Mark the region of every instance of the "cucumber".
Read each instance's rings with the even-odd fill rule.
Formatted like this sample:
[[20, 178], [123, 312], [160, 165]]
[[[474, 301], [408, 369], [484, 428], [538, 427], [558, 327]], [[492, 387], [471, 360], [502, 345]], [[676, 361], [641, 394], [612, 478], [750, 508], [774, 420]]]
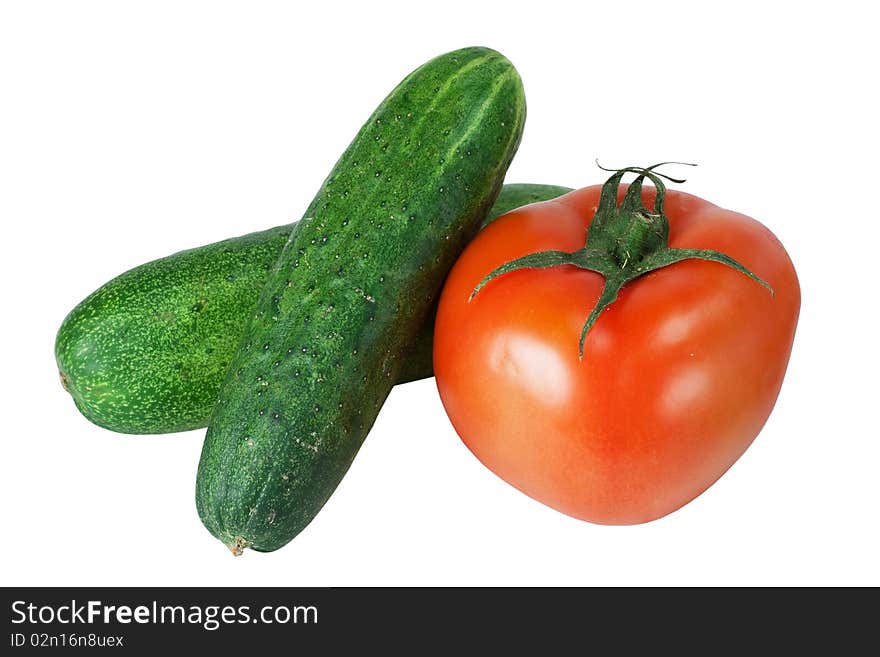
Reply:
[[[270, 270], [278, 258], [293, 226], [286, 225], [180, 252], [136, 267], [114, 278], [79, 303], [64, 319], [56, 335], [55, 354], [61, 381], [84, 416], [97, 425], [118, 432], [132, 434], [157, 434], [184, 431], [206, 427], [227, 367]], [[484, 224], [516, 207], [557, 197], [571, 190], [564, 187], [533, 184], [505, 184]], [[427, 321], [416, 338], [397, 379], [397, 384], [432, 376], [432, 322]]]
[[268, 278], [223, 383], [208, 426], [197, 475], [196, 498], [198, 512], [207, 529], [238, 555], [246, 548], [270, 552], [288, 543], [312, 520], [342, 480], [400, 372], [406, 351], [425, 321], [449, 268], [477, 229], [499, 193], [507, 169], [519, 145], [525, 118], [525, 96], [517, 70], [498, 52], [484, 48], [468, 48], [441, 55], [412, 72], [383, 101], [340, 158], [296, 227]]

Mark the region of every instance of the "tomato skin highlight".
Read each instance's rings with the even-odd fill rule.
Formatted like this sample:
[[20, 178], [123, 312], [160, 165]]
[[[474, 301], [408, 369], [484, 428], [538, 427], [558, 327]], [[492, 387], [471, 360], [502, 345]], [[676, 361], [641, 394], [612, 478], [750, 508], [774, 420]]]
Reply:
[[[788, 364], [800, 307], [800, 290], [794, 266], [778, 239], [761, 223], [683, 192], [669, 190], [664, 198], [671, 248], [715, 249], [730, 256], [770, 284], [774, 294], [741, 273], [714, 261], [687, 260], [653, 271], [625, 285], [587, 334], [582, 360], [577, 353], [581, 328], [603, 289], [603, 276], [570, 265], [514, 271], [492, 280], [469, 301], [475, 286], [492, 270], [510, 260], [541, 250], [573, 251], [581, 247], [599, 202], [600, 184], [509, 212], [479, 234], [460, 257], [444, 285], [435, 325], [434, 369], [441, 400], [457, 433], [476, 457], [499, 477], [540, 502], [576, 518], [600, 524], [637, 524], [665, 516], [698, 496], [727, 471], [754, 441], [773, 409]], [[642, 190], [646, 207], [653, 202], [653, 187]]]

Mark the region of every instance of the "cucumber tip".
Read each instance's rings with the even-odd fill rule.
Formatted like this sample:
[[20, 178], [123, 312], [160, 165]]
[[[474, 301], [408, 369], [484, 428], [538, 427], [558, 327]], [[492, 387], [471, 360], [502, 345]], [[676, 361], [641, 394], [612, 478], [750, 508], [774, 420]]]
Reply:
[[239, 536], [235, 540], [232, 544], [228, 545], [228, 547], [234, 556], [241, 556], [247, 546], [247, 542], [243, 537]]

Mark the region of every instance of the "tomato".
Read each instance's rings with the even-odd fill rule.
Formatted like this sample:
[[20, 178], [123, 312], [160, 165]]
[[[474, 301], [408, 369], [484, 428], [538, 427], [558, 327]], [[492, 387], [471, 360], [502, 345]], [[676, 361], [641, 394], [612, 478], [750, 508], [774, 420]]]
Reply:
[[[744, 453], [763, 427], [777, 399], [789, 359], [800, 307], [799, 283], [793, 264], [779, 240], [760, 222], [683, 192], [667, 190], [650, 169], [627, 169], [640, 174], [636, 196], [640, 210], [611, 235], [589, 232], [594, 217], [621, 211], [629, 184], [588, 186], [556, 199], [516, 209], [492, 223], [470, 243], [450, 272], [441, 295], [435, 327], [434, 371], [441, 400], [455, 430], [474, 455], [499, 477], [540, 502], [582, 520], [604, 524], [638, 524], [660, 518], [683, 506], [711, 486]], [[572, 264], [546, 264], [543, 268], [526, 267], [498, 275], [474, 291], [489, 274], [506, 263], [537, 252], [572, 253], [586, 246], [608, 246], [601, 258], [634, 274], [585, 332], [585, 323], [615, 271], [598, 272]], [[667, 245], [649, 245], [647, 255], [626, 251], [609, 256], [632, 230], [659, 216], [663, 219], [657, 231], [672, 249], [712, 250], [731, 258], [751, 275], [719, 261], [689, 257], [641, 274], [628, 257], [651, 264]], [[646, 174], [657, 187], [640, 187]]]

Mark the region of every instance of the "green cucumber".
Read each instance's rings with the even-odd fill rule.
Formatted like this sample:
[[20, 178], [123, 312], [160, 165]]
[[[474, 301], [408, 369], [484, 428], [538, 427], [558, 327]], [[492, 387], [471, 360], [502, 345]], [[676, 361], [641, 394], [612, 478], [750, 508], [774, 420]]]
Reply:
[[487, 48], [467, 48], [436, 57], [410, 74], [386, 97], [340, 158], [296, 227], [268, 278], [223, 383], [208, 426], [198, 471], [196, 490], [197, 510], [207, 529], [238, 555], [247, 547], [270, 552], [288, 543], [315, 517], [347, 471], [400, 372], [406, 352], [425, 321], [449, 269], [496, 199], [509, 165], [519, 145], [525, 118], [525, 96], [517, 71], [504, 56]]
[[[293, 227], [286, 225], [180, 252], [136, 267], [118, 276], [88, 296], [65, 317], [56, 335], [55, 354], [61, 379], [81, 413], [94, 424], [117, 432], [133, 434], [160, 434], [206, 427], [224, 376], [260, 292]], [[505, 184], [485, 223], [514, 208], [560, 196], [570, 188], [533, 184]], [[397, 379], [397, 384], [432, 376], [432, 326], [429, 320], [418, 335]]]

